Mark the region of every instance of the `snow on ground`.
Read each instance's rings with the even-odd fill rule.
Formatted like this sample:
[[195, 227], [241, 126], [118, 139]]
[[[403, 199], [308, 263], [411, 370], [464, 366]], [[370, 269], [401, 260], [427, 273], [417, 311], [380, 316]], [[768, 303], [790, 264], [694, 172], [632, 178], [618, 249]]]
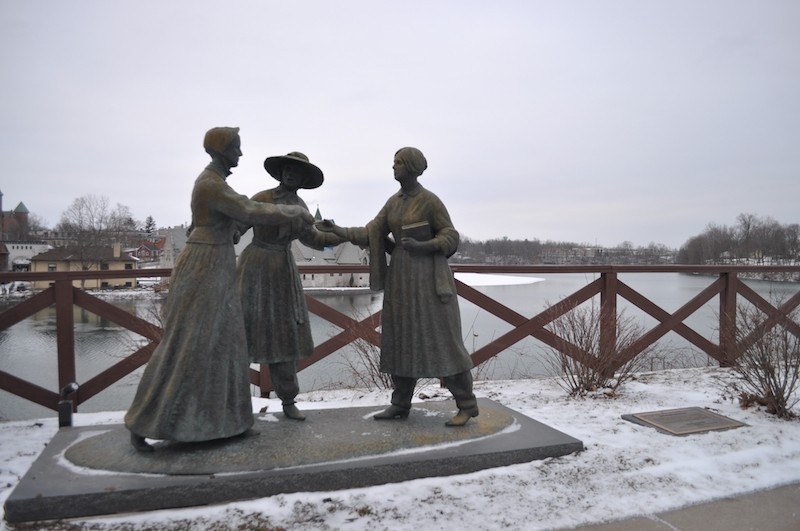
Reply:
[[[705, 368], [646, 373], [624, 386], [616, 398], [598, 397], [571, 400], [555, 379], [476, 381], [476, 394], [498, 402], [583, 441], [586, 450], [578, 454], [447, 477], [415, 480], [398, 484], [329, 492], [305, 492], [213, 506], [71, 520], [74, 529], [227, 529], [246, 528], [300, 530], [415, 530], [436, 528], [445, 530], [548, 529], [568, 527], [663, 511], [729, 496], [800, 481], [800, 421], [781, 421], [759, 409], [742, 410], [726, 387], [736, 378], [729, 369]], [[0, 503], [4, 501], [57, 429], [57, 419], [0, 423]], [[747, 424], [743, 428], [678, 437], [623, 420], [620, 415], [698, 405]], [[387, 391], [337, 390], [312, 392], [300, 396], [300, 406], [306, 409], [338, 408], [386, 405]], [[80, 426], [121, 422], [123, 412], [76, 414], [75, 424]], [[254, 399], [254, 411], [268, 404], [270, 410], [281, 409], [277, 400]], [[423, 390], [441, 400], [450, 398], [434, 384]]]

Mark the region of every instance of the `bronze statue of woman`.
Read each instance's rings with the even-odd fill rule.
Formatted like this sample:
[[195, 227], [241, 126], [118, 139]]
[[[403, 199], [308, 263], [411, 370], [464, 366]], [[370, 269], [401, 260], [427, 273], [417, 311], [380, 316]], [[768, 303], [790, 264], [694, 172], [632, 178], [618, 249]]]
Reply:
[[[312, 226], [261, 224], [253, 226], [253, 239], [240, 256], [238, 266], [238, 283], [241, 292], [250, 362], [268, 365], [272, 383], [287, 418], [304, 421], [305, 415], [297, 408], [295, 399], [299, 392], [296, 365], [298, 360], [310, 356], [314, 349], [309, 317], [301, 280], [291, 249], [292, 241], [298, 240], [308, 247], [320, 250], [345, 241], [331, 233], [320, 232]], [[295, 205], [307, 210], [306, 204], [297, 193], [299, 189], [315, 189], [322, 185], [324, 179], [323, 172], [302, 153], [292, 152], [284, 156], [268, 157], [263, 164], [267, 173], [280, 182], [277, 187], [259, 192], [251, 198], [259, 202], [278, 205]]]
[[[447, 210], [439, 198], [420, 184], [417, 178], [427, 169], [427, 161], [420, 150], [412, 147], [405, 147], [396, 152], [393, 165], [394, 177], [400, 184], [400, 190], [391, 196], [375, 218], [364, 227], [344, 228], [327, 221], [317, 223], [318, 229], [329, 231], [356, 244], [370, 247], [370, 285], [373, 290], [384, 290], [380, 363], [381, 371], [391, 375], [394, 386], [390, 407], [374, 416], [378, 420], [406, 418], [409, 414], [414, 389], [418, 378], [425, 377], [441, 378], [456, 400], [458, 413], [445, 424], [449, 426], [462, 426], [478, 414], [477, 401], [472, 389], [471, 359], [463, 343], [459, 309], [454, 279], [446, 259], [456, 251], [460, 235], [454, 228]], [[391, 234], [395, 243], [388, 266], [386, 260], [386, 237]]]
[[191, 197], [192, 229], [185, 248], [178, 257], [170, 282], [169, 292], [163, 311], [164, 335], [146, 367], [131, 406], [125, 416], [125, 425], [131, 431], [131, 443], [138, 451], [154, 451], [145, 438], [184, 442], [196, 442], [233, 437], [247, 432], [254, 422], [248, 373], [249, 367], [241, 301], [236, 283], [236, 261], [233, 242], [238, 236], [239, 224], [288, 224], [300, 230], [313, 224], [313, 217], [302, 207], [259, 203], [235, 192], [225, 181], [242, 156], [239, 128], [217, 127], [206, 132], [203, 145], [212, 160], [196, 179]]

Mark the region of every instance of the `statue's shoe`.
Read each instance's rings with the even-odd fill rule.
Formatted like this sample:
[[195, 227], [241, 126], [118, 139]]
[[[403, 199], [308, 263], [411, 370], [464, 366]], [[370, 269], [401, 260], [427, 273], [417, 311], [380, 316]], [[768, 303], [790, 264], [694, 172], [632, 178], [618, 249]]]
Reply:
[[283, 410], [286, 417], [292, 419], [301, 421], [306, 419], [305, 415], [297, 408], [295, 404], [287, 404], [283, 406]]
[[408, 409], [393, 405], [391, 405], [385, 410], [374, 415], [374, 420], [389, 420], [404, 419], [409, 416], [410, 409]]
[[133, 432], [131, 432], [130, 436], [130, 440], [132, 445], [137, 451], [142, 452], [154, 452], [154, 447], [145, 441], [145, 437], [144, 437]]
[[464, 426], [468, 422], [470, 418], [478, 416], [479, 412], [478, 408], [475, 407], [470, 409], [461, 409], [453, 418], [446, 422], [446, 426]]

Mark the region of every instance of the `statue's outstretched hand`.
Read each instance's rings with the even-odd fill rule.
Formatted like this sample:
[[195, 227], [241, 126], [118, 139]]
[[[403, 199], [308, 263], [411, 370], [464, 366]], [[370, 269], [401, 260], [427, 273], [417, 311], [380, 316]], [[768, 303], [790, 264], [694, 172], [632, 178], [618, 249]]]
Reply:
[[318, 221], [314, 224], [317, 229], [322, 232], [334, 232], [335, 224], [333, 220], [323, 219], [325, 220]]
[[318, 231], [332, 233], [341, 238], [347, 240], [348, 238], [348, 230], [344, 228], [339, 226], [331, 219], [325, 219], [327, 220], [317, 221], [314, 225]]

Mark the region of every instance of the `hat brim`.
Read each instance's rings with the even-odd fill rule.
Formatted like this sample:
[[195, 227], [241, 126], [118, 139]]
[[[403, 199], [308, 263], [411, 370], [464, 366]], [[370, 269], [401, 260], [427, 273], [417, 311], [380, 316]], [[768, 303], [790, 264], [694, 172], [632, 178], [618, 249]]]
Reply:
[[310, 162], [297, 158], [289, 156], [276, 156], [266, 158], [264, 162], [264, 168], [272, 177], [279, 181], [282, 181], [282, 168], [285, 164], [290, 163], [300, 168], [303, 178], [303, 184], [300, 188], [307, 189], [313, 189], [321, 186], [324, 180], [324, 176], [322, 170]]

